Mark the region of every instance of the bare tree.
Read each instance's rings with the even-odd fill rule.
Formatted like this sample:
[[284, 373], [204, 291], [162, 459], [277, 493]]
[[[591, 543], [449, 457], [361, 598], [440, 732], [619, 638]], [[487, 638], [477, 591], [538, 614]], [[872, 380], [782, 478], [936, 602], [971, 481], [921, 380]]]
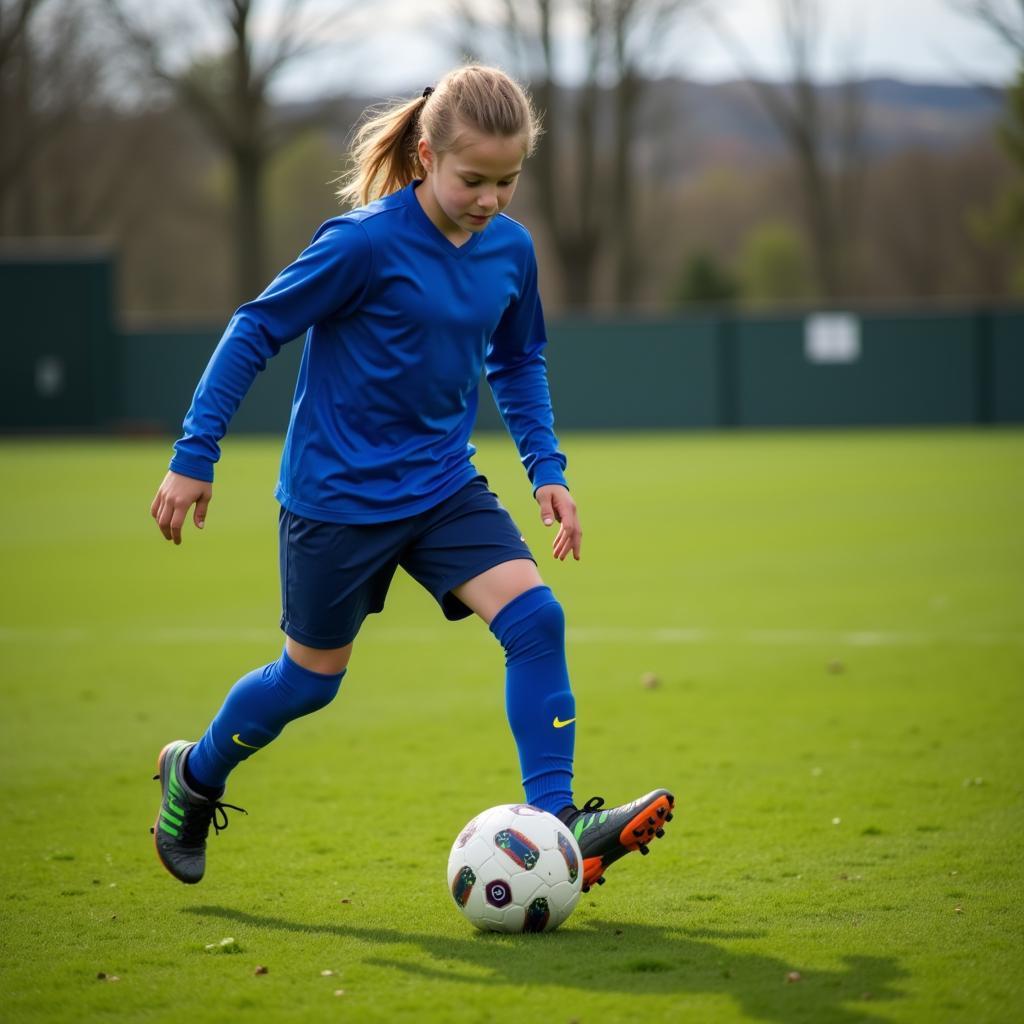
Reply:
[[[154, 25], [128, 0], [103, 0], [120, 35], [154, 80], [165, 85], [198, 121], [210, 139], [229, 158], [234, 180], [234, 245], [238, 299], [255, 295], [264, 286], [266, 234], [263, 188], [270, 158], [311, 123], [309, 119], [282, 124], [272, 120], [268, 94], [276, 77], [291, 63], [310, 52], [320, 31], [339, 20], [351, 9], [352, 3], [341, 3], [315, 24], [303, 17], [306, 0], [283, 0], [261, 48], [254, 44], [253, 22], [261, 0], [209, 0], [207, 6], [218, 22], [219, 33], [226, 41], [222, 50], [210, 56], [198, 52], [200, 31], [194, 23], [168, 22]], [[191, 58], [183, 68], [173, 57], [184, 41], [192, 47]]]
[[[0, 232], [28, 237], [44, 233], [70, 235], [90, 233], [108, 234], [109, 221], [101, 214], [101, 206], [109, 213], [124, 192], [124, 166], [137, 152], [119, 148], [123, 139], [114, 142], [115, 152], [104, 149], [112, 143], [110, 121], [117, 118], [107, 73], [110, 62], [109, 42], [96, 18], [98, 0], [79, 0], [74, 5], [53, 0], [0, 0], [0, 161]], [[66, 160], [61, 174], [50, 174], [59, 151]]]
[[[24, 172], [45, 136], [41, 126], [32, 119], [31, 85], [33, 74], [32, 50], [29, 39], [30, 21], [38, 0], [0, 0], [0, 122], [3, 126], [0, 136], [0, 212], [6, 212], [8, 201], [26, 178]], [[23, 194], [16, 204], [20, 214], [16, 214], [19, 230], [27, 234], [25, 218], [31, 218], [31, 200]]]
[[[498, 45], [530, 86], [545, 119], [546, 131], [539, 144], [531, 178], [537, 182], [537, 203], [559, 265], [567, 305], [583, 308], [592, 304], [596, 285], [596, 269], [603, 250], [612, 249], [614, 264], [614, 297], [623, 304], [635, 298], [637, 268], [635, 215], [636, 175], [634, 152], [637, 130], [637, 113], [646, 82], [642, 65], [666, 35], [669, 24], [695, 0], [504, 0], [498, 16]], [[556, 36], [559, 21], [576, 18], [581, 81], [570, 89], [558, 64]], [[480, 5], [474, 0], [460, 0], [454, 5], [464, 30], [463, 52], [473, 53], [485, 36]]]
[[[599, 68], [601, 64], [600, 0], [573, 0], [583, 6], [589, 27], [584, 39], [584, 78], [574, 97], [558, 80], [555, 43], [556, 18], [566, 7], [555, 0], [504, 0], [501, 12], [501, 39], [521, 75], [529, 81], [544, 120], [545, 133], [540, 138], [531, 177], [537, 184], [537, 202], [561, 272], [565, 301], [574, 308], [590, 305], [593, 273], [603, 237], [599, 218], [596, 129]], [[468, 0], [458, 6], [464, 26], [479, 27], [477, 8]], [[569, 177], [574, 184], [567, 188]]]
[[823, 90], [814, 80], [813, 65], [816, 45], [821, 36], [822, 16], [820, 0], [776, 0], [790, 69], [790, 82], [783, 84], [773, 83], [755, 70], [754, 62], [743, 44], [709, 8], [705, 13], [718, 35], [732, 53], [748, 83], [781, 134], [800, 172], [804, 218], [814, 255], [819, 289], [824, 298], [834, 301], [843, 297], [847, 287], [846, 259], [850, 250], [850, 236], [857, 222], [865, 167], [863, 140], [863, 102], [860, 89], [851, 76], [839, 91], [838, 110], [826, 103]]
[[1021, 261], [1019, 273], [1024, 281], [1024, 0], [954, 0], [953, 7], [973, 18], [990, 31], [1016, 54], [1018, 67], [1015, 80], [1006, 90], [1006, 111], [998, 130], [999, 140], [1005, 153], [1017, 168], [1016, 179], [1007, 186], [1002, 194], [996, 196], [987, 211], [976, 215], [973, 222], [976, 235], [992, 240], [1002, 238], [1015, 242]]
[[619, 302], [625, 304], [635, 300], [639, 263], [636, 239], [637, 210], [636, 206], [637, 180], [635, 154], [639, 130], [638, 108], [642, 99], [646, 80], [643, 62], [657, 52], [659, 44], [667, 38], [673, 23], [692, 0], [612, 0], [609, 11], [610, 58], [614, 112], [612, 172], [610, 177], [612, 201], [609, 205], [609, 224], [611, 235], [616, 241], [615, 293]]
[[1024, 0], [950, 0], [952, 8], [974, 19], [992, 32], [1020, 57], [1024, 61]]
[[0, 229], [28, 236], [36, 232], [39, 201], [33, 167], [41, 152], [56, 139], [81, 108], [89, 103], [94, 93], [95, 71], [83, 58], [82, 19], [78, 10], [63, 9], [47, 0], [0, 0], [0, 189]]

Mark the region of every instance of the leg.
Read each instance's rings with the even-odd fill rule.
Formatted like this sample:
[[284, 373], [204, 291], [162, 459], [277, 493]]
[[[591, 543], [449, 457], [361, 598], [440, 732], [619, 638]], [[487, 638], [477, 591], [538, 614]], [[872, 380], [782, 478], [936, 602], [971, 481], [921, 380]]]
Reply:
[[[344, 669], [327, 674], [302, 666], [284, 651], [278, 660], [244, 675], [230, 691], [222, 707], [198, 743], [177, 740], [164, 747], [158, 759], [158, 774], [162, 790], [160, 811], [153, 828], [157, 852], [162, 863], [175, 878], [190, 885], [200, 881], [205, 871], [206, 840], [211, 822], [218, 832], [227, 826], [227, 820], [221, 796], [229, 772], [240, 763], [275, 738], [288, 722], [321, 708], [333, 699], [339, 688]], [[316, 653], [334, 655], [334, 660], [326, 657], [316, 663], [332, 668], [342, 661], [339, 651]], [[345, 663], [352, 644], [342, 649]]]
[[339, 649], [321, 650], [307, 647], [289, 638], [280, 658], [245, 675], [235, 684], [207, 731], [189, 753], [184, 766], [185, 778], [191, 787], [206, 796], [219, 795], [229, 774], [237, 765], [276, 738], [289, 722], [325, 707], [337, 694], [352, 648], [351, 643]]
[[519, 559], [499, 564], [452, 590], [455, 596], [487, 622], [506, 652], [506, 712], [518, 748], [527, 802], [555, 814], [572, 805], [572, 775], [575, 732], [575, 708], [565, 656], [565, 623], [563, 610], [549, 588], [545, 586], [533, 561]]
[[603, 799], [593, 797], [580, 811], [572, 804], [571, 791], [573, 722], [576, 718], [564, 658], [564, 619], [551, 591], [543, 585], [533, 562], [515, 561], [496, 566], [453, 591], [457, 597], [486, 620], [507, 651], [507, 702], [509, 718], [519, 748], [528, 802], [556, 814], [575, 834], [583, 856], [584, 890], [603, 882], [606, 869], [630, 851], [647, 854], [649, 842], [664, 835], [664, 826], [673, 819], [674, 797], [667, 789], [655, 790], [627, 804], [606, 809]]
[[571, 786], [575, 712], [565, 659], [563, 610], [544, 584], [519, 529], [481, 477], [417, 520], [417, 530], [402, 554], [400, 564], [435, 597], [450, 620], [476, 613], [487, 623], [506, 651], [506, 705], [511, 728], [518, 748], [527, 802], [555, 812], [572, 804]]
[[573, 805], [571, 792], [575, 713], [564, 651], [564, 617], [560, 605], [542, 581], [519, 531], [483, 481], [477, 481], [438, 508], [403, 558], [402, 565], [435, 596], [448, 618], [460, 618], [475, 611], [487, 624], [506, 650], [506, 698], [509, 721], [518, 747], [527, 801], [557, 815], [577, 837], [584, 860], [584, 889], [602, 881], [605, 869], [630, 851], [647, 852], [647, 844], [664, 833], [664, 824], [671, 820], [674, 798], [667, 790], [656, 790], [623, 806], [605, 808], [603, 800], [594, 797], [579, 810]]
[[241, 762], [276, 738], [288, 722], [326, 706], [336, 695], [364, 616], [381, 609], [396, 563], [392, 532], [306, 520], [281, 510], [281, 542], [282, 624], [287, 641], [279, 659], [247, 674], [234, 685], [215, 718], [198, 743], [177, 740], [164, 747], [157, 763], [162, 792], [160, 811], [153, 830], [159, 859], [173, 876], [186, 883], [196, 883], [203, 877], [207, 836], [211, 822], [218, 831], [227, 825], [220, 797], [229, 773]]
[[232, 768], [277, 737], [288, 722], [326, 706], [337, 693], [352, 651], [353, 641], [366, 615], [381, 609], [395, 566], [392, 532], [309, 520], [281, 509], [279, 551], [282, 598], [282, 628], [286, 635], [285, 649], [277, 661], [252, 671], [236, 683], [212, 724], [188, 756], [185, 766], [186, 781], [206, 796], [217, 795]]

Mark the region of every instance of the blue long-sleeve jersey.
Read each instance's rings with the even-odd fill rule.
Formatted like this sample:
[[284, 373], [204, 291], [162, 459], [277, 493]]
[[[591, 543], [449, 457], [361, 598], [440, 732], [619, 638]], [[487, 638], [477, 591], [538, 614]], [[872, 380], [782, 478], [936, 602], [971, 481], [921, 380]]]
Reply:
[[399, 192], [322, 224], [308, 248], [255, 299], [236, 310], [200, 381], [169, 467], [176, 472], [210, 482], [228, 423], [256, 376], [283, 344], [305, 332], [305, 342], [275, 496], [288, 510], [308, 518], [343, 523], [382, 522], [413, 515], [446, 499], [476, 476], [469, 439], [476, 413], [477, 389], [482, 369], [533, 486], [564, 482], [565, 457], [557, 448], [543, 351], [546, 341], [532, 240], [523, 226], [503, 215], [456, 247], [430, 221], [414, 194], [416, 181]]

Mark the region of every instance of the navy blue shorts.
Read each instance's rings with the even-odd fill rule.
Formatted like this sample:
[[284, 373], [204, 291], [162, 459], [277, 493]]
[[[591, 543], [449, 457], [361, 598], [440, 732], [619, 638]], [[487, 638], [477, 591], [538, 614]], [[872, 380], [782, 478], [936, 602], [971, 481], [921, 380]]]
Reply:
[[354, 639], [366, 615], [382, 611], [390, 584], [399, 565], [435, 597], [447, 618], [455, 621], [472, 613], [450, 590], [505, 561], [534, 558], [520, 532], [481, 475], [440, 504], [418, 515], [382, 524], [338, 524], [307, 519], [281, 508], [279, 524], [279, 552], [282, 598], [281, 627], [287, 636], [309, 647], [328, 649], [344, 646]]

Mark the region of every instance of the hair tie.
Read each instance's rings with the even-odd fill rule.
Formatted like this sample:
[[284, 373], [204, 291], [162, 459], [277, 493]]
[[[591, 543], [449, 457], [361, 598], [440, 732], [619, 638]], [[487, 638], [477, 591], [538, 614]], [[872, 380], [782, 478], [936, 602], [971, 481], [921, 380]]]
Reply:
[[424, 90], [421, 98], [425, 99], [429, 97], [434, 91], [433, 87], [428, 86]]

